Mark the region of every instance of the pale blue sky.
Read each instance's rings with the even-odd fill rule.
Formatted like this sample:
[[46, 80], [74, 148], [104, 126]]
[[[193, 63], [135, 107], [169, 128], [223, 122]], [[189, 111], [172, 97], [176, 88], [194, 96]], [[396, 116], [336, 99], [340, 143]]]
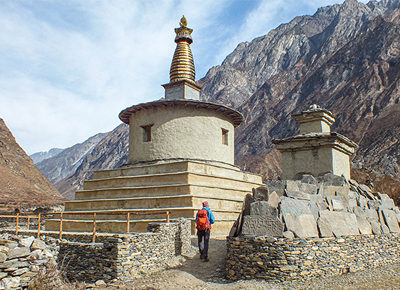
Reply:
[[29, 154], [54, 148], [65, 148], [85, 140], [96, 133], [110, 131], [121, 123], [118, 117], [119, 112], [129, 106], [158, 99], [165, 95], [161, 85], [169, 82], [169, 69], [175, 47], [174, 32], [183, 13], [188, 20], [188, 26], [194, 30], [192, 48], [196, 69], [196, 80], [204, 76], [210, 67], [220, 64], [229, 53], [241, 42], [250, 41], [256, 37], [266, 34], [280, 24], [288, 22], [296, 16], [315, 13], [318, 7], [340, 3], [344, 1], [324, 0], [146, 0], [140, 1], [106, 0], [62, 0], [11, 1], [0, 0], [0, 114], [22, 147]]

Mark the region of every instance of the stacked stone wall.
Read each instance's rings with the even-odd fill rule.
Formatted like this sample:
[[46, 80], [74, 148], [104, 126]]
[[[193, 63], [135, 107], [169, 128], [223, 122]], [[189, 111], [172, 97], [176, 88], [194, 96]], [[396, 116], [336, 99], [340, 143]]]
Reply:
[[[26, 287], [34, 281], [39, 281], [45, 278], [51, 283], [57, 283], [55, 273], [57, 269], [62, 271], [61, 279], [65, 277], [72, 282], [77, 281], [94, 282], [98, 280], [111, 281], [115, 279], [127, 281], [135, 279], [143, 274], [159, 271], [169, 267], [173, 267], [179, 264], [180, 255], [192, 255], [191, 238], [191, 225], [189, 220], [182, 219], [177, 222], [167, 223], [149, 223], [148, 233], [118, 234], [110, 234], [102, 233], [96, 236], [96, 243], [91, 243], [92, 234], [65, 234], [61, 240], [56, 238], [58, 234], [43, 235], [38, 239], [28, 234], [15, 235], [6, 233], [0, 234], [0, 289], [6, 289]], [[57, 284], [52, 285], [56, 288]]]
[[116, 234], [112, 236], [102, 238], [100, 243], [87, 243], [64, 241], [60, 244], [60, 251], [58, 257], [58, 261], [64, 265], [63, 268], [68, 279], [73, 280], [89, 282], [94, 282], [98, 280], [111, 281], [115, 279], [126, 281], [132, 280], [143, 275], [165, 269], [169, 267], [173, 267], [177, 256], [190, 254], [191, 249], [190, 240], [191, 235], [190, 228], [190, 221], [185, 220], [174, 223], [151, 223], [149, 224], [147, 233], [126, 234]]
[[230, 280], [248, 279], [262, 279], [275, 281], [296, 280], [305, 280], [317, 277], [340, 275], [344, 273], [367, 269], [398, 262], [400, 261], [400, 235], [396, 233], [377, 235], [364, 235], [321, 238], [297, 238], [293, 239], [266, 237], [260, 236], [256, 237], [246, 236], [227, 238], [227, 251], [226, 274]]

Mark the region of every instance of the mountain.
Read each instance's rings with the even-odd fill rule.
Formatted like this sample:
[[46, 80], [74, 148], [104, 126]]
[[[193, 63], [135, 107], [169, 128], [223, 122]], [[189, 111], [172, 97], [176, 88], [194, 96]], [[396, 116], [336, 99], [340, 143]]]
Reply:
[[38, 152], [31, 155], [30, 156], [35, 164], [36, 164], [44, 160], [52, 157], [55, 156], [64, 150], [64, 149], [57, 148], [53, 148], [48, 151], [44, 152]]
[[92, 178], [94, 172], [98, 170], [112, 169], [121, 167], [124, 164], [128, 162], [129, 134], [129, 126], [125, 124], [121, 124], [103, 138], [96, 145], [90, 153], [86, 154], [75, 171], [71, 174], [55, 183], [55, 185], [60, 192], [62, 192], [63, 196], [67, 198], [73, 199], [75, 195], [76, 190], [82, 188], [84, 180]]
[[36, 165], [43, 174], [54, 184], [55, 184], [62, 179], [74, 173], [80, 165], [86, 156], [86, 155], [90, 154], [95, 147], [102, 139], [108, 133], [100, 133], [91, 137], [87, 140], [82, 143], [79, 143], [62, 151], [62, 152], [50, 158], [45, 159], [37, 164]]
[[[236, 154], [237, 164], [241, 166], [246, 163], [248, 170], [262, 174], [267, 179], [280, 177], [281, 171], [280, 165], [281, 157], [270, 140], [277, 138], [282, 138], [298, 133], [298, 126], [290, 116], [315, 103], [333, 112], [337, 119], [332, 129], [347, 136], [357, 142], [360, 147], [353, 159], [358, 178], [376, 178], [378, 188], [389, 178], [392, 193], [400, 195], [399, 156], [400, 119], [395, 117], [399, 115], [400, 59], [399, 27], [400, 23], [400, 0], [371, 1], [367, 5], [353, 0], [348, 0], [343, 3], [320, 8], [314, 15], [299, 16], [253, 41], [239, 44], [220, 66], [213, 67], [197, 84], [202, 85], [201, 100], [230, 105], [244, 114], [245, 122], [235, 130]], [[117, 128], [93, 149], [92, 153], [101, 152], [108, 155], [88, 154], [74, 174], [59, 181], [61, 192], [68, 192], [81, 186], [83, 178], [90, 176], [94, 170], [111, 168], [124, 163], [127, 159], [128, 134], [126, 126]], [[106, 157], [111, 158], [112, 162], [101, 164]]]
[[23, 209], [59, 205], [63, 203], [64, 199], [50, 181], [37, 169], [32, 160], [19, 145], [1, 117], [0, 119], [0, 211], [5, 212], [14, 211], [15, 208]]

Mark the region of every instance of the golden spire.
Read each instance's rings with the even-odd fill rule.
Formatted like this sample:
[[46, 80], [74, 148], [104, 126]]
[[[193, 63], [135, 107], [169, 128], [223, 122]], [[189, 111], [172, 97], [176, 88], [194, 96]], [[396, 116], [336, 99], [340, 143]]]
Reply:
[[176, 37], [175, 41], [177, 45], [173, 58], [170, 71], [170, 83], [179, 81], [184, 80], [195, 82], [195, 70], [193, 58], [191, 50], [190, 45], [193, 41], [191, 35], [193, 30], [187, 27], [187, 21], [184, 15], [180, 21], [180, 28], [175, 28]]

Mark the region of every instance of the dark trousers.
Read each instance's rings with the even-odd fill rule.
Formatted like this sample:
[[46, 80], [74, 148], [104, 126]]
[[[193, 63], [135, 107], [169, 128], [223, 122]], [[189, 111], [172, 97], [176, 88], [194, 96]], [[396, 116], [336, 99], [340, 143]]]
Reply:
[[199, 230], [197, 231], [198, 239], [198, 245], [200, 253], [204, 258], [207, 258], [208, 256], [208, 252], [210, 236], [210, 230], [205, 230], [203, 231]]

